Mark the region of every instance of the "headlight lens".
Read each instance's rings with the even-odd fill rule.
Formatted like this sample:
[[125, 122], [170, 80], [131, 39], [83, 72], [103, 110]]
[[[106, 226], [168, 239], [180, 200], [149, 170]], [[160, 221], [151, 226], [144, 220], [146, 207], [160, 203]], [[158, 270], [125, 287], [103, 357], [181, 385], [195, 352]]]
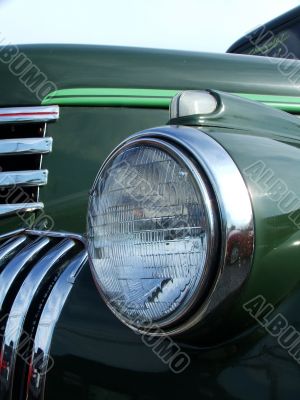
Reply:
[[91, 193], [88, 217], [88, 243], [93, 272], [102, 294], [112, 310], [126, 323], [132, 327], [142, 328], [151, 324], [162, 327], [172, 324], [187, 314], [203, 294], [207, 281], [206, 276], [208, 272], [215, 239], [215, 217], [213, 211], [211, 197], [205, 179], [194, 163], [174, 146], [160, 141], [139, 139], [125, 145], [112, 154], [98, 175]]

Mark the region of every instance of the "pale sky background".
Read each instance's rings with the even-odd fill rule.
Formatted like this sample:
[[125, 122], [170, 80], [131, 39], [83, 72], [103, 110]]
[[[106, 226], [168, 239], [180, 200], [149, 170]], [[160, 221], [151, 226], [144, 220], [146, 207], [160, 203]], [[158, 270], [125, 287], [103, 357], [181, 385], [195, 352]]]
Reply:
[[16, 43], [79, 43], [132, 46], [218, 52], [223, 52], [238, 38], [263, 23], [300, 4], [299, 0], [174, 0], [25, 0], [0, 0], [0, 27], [1, 37], [5, 36], [7, 42]]

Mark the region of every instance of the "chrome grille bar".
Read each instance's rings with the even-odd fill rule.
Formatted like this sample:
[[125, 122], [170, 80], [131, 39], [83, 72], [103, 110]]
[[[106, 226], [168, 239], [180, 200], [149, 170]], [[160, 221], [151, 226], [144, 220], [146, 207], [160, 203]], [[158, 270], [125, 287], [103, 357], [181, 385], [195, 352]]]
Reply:
[[0, 172], [0, 188], [12, 187], [19, 186], [25, 187], [36, 186], [42, 186], [47, 184], [48, 176], [48, 170], [39, 170], [37, 171], [30, 171], [4, 172]]
[[28, 107], [0, 108], [0, 214], [0, 218], [12, 215], [21, 212], [30, 212], [43, 209], [44, 205], [39, 200], [39, 187], [47, 184], [48, 176], [48, 170], [41, 170], [42, 160], [43, 155], [52, 152], [52, 138], [46, 136], [45, 138], [47, 123], [59, 119], [59, 106], [39, 106], [37, 107]]
[[0, 205], [0, 217], [3, 216], [7, 216], [12, 215], [18, 213], [30, 212], [34, 211], [41, 210], [44, 208], [44, 204], [40, 202], [33, 202], [31, 203], [10, 204], [6, 204]]
[[14, 123], [25, 122], [47, 122], [55, 120], [59, 118], [59, 106], [42, 106], [40, 107], [28, 107], [6, 108], [0, 108], [0, 124]]
[[51, 361], [50, 349], [54, 330], [58, 320], [72, 288], [76, 277], [87, 260], [87, 254], [84, 249], [72, 259], [64, 271], [58, 279], [46, 303], [40, 318], [35, 336], [33, 345], [26, 391], [26, 399], [31, 400], [42, 400], [44, 397], [44, 393], [47, 371], [52, 368]]
[[[51, 343], [54, 329], [73, 285], [81, 269], [87, 261], [87, 255], [84, 238], [79, 235], [68, 233], [21, 230], [0, 237], [0, 328], [1, 332], [0, 339], [0, 399], [10, 399], [17, 398], [21, 395], [29, 399], [43, 399], [45, 379], [43, 373], [51, 367], [49, 360]], [[18, 378], [22, 375], [28, 377], [23, 381]]]
[[0, 155], [20, 155], [27, 154], [25, 155], [32, 154], [44, 154], [48, 153], [52, 151], [52, 142], [53, 142], [52, 138], [23, 138], [21, 139], [5, 139], [1, 140], [0, 145]]
[[29, 273], [23, 283], [15, 299], [10, 311], [2, 339], [1, 357], [0, 364], [0, 378], [1, 382], [0, 389], [0, 398], [11, 399], [13, 386], [15, 365], [19, 346], [22, 346], [21, 342], [21, 338], [25, 321], [27, 315], [33, 298], [37, 295], [50, 272], [54, 271], [58, 272], [58, 264], [63, 257], [75, 246], [75, 241], [71, 239], [66, 238], [46, 253], [35, 265]]
[[25, 234], [21, 236], [17, 236], [17, 237], [7, 241], [7, 242], [0, 247], [0, 266], [2, 266], [2, 262], [7, 260], [7, 258], [17, 250], [21, 244], [25, 242], [26, 238]]
[[[50, 242], [50, 238], [46, 237], [42, 237], [44, 238], [39, 238], [26, 246], [7, 264], [5, 268], [0, 275], [0, 310], [2, 310], [3, 304], [6, 297], [9, 291], [17, 278], [23, 271], [32, 260], [34, 256], [37, 256], [42, 249]], [[1, 259], [1, 253], [0, 256]]]

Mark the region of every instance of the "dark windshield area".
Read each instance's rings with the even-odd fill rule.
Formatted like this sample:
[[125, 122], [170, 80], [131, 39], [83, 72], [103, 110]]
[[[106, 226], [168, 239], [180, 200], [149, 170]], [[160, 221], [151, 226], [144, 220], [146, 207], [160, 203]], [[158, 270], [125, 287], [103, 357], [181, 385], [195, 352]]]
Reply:
[[246, 35], [235, 43], [229, 48], [228, 52], [233, 53], [272, 57], [294, 59], [300, 59], [300, 7], [298, 7], [260, 27]]
[[244, 49], [241, 54], [255, 55], [282, 58], [295, 58], [300, 59], [300, 22], [288, 28], [279, 33], [275, 34], [271, 31], [267, 31], [266, 29], [261, 29], [260, 34], [256, 37], [249, 35], [249, 47]]

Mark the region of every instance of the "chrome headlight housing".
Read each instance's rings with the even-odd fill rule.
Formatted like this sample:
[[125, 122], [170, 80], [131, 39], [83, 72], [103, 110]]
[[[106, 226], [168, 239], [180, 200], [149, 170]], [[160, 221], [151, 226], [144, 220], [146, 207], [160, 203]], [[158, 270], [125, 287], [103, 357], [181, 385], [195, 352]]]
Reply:
[[[225, 150], [214, 140], [200, 130], [181, 126], [169, 126], [142, 132], [131, 137], [112, 152], [99, 172], [91, 192], [88, 213], [88, 246], [91, 268], [98, 287], [105, 301], [118, 318], [133, 329], [150, 334], [179, 334], [194, 326], [223, 302], [229, 294], [240, 289], [249, 273], [253, 249], [253, 221], [251, 204], [248, 192], [238, 168]], [[232, 279], [235, 268], [239, 273]]]

